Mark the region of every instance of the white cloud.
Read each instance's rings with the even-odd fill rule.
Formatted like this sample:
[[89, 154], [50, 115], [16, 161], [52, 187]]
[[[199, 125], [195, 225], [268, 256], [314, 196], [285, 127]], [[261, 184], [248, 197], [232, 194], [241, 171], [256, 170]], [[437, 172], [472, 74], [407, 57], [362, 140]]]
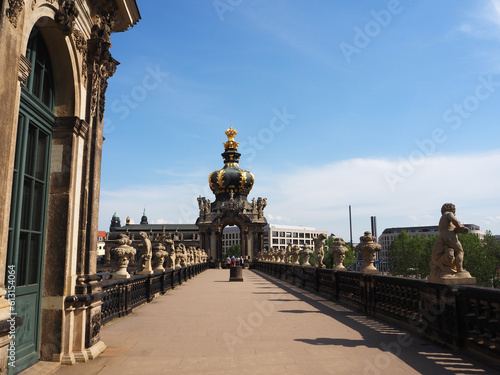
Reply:
[[490, 0], [484, 5], [472, 12], [469, 16], [469, 20], [458, 27], [459, 31], [473, 37], [484, 39], [500, 39], [500, 0]]
[[[274, 173], [269, 175], [265, 172], [253, 171], [256, 176], [256, 184], [248, 199], [258, 195], [269, 198], [265, 213], [269, 222], [311, 226], [346, 237], [349, 233], [348, 206], [352, 204], [353, 232], [354, 242], [366, 230], [370, 230], [370, 216], [378, 216], [378, 235], [385, 227], [424, 225], [437, 225], [442, 203], [451, 202], [457, 206], [457, 216], [461, 222], [479, 224], [483, 230], [491, 229], [494, 234], [500, 234], [500, 201], [497, 196], [500, 189], [500, 176], [497, 172], [500, 161], [500, 150], [490, 152], [428, 157], [410, 173], [403, 178], [391, 189], [384, 175], [389, 171], [396, 173], [402, 169], [402, 161], [393, 159], [354, 159], [306, 168], [299, 168], [292, 172]], [[140, 218], [144, 207], [151, 223], [160, 223], [160, 219], [168, 223], [194, 223], [198, 215], [197, 197], [201, 195], [213, 200], [213, 195], [207, 186], [192, 185], [186, 185], [128, 188], [111, 192], [105, 191], [101, 193], [101, 229], [106, 229], [116, 208], [122, 220], [128, 215]]]

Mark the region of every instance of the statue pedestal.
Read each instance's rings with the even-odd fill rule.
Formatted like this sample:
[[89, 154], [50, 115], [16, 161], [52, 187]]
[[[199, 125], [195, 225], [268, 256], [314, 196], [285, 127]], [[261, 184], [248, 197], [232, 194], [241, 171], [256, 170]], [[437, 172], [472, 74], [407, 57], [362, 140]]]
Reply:
[[242, 267], [240, 266], [232, 266], [234, 267], [230, 267], [230, 276], [229, 281], [243, 281], [242, 272]]
[[474, 277], [468, 276], [460, 277], [460, 275], [456, 275], [451, 277], [436, 277], [432, 275], [430, 275], [427, 280], [427, 282], [446, 285], [475, 285], [476, 283], [476, 278]]

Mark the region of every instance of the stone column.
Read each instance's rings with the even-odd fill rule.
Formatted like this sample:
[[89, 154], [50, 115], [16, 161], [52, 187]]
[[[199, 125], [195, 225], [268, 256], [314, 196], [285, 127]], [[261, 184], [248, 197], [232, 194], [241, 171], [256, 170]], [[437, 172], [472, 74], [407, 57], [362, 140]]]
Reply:
[[[1, 32], [0, 45], [0, 65], [1, 69], [0, 82], [0, 100], [1, 104], [0, 119], [0, 174], [0, 231], [0, 323], [8, 324], [7, 320], [10, 318], [10, 305], [6, 298], [6, 291], [5, 280], [7, 265], [7, 255], [8, 233], [10, 213], [13, 172], [18, 124], [19, 107], [21, 87], [31, 68], [21, 57], [24, 53], [21, 40], [23, 36], [22, 30], [24, 26], [24, 17], [21, 17], [21, 11], [26, 5], [22, 2], [13, 3], [3, 1], [1, 6], [0, 27]], [[8, 330], [0, 334], [0, 373], [7, 372], [7, 350], [9, 342]]]

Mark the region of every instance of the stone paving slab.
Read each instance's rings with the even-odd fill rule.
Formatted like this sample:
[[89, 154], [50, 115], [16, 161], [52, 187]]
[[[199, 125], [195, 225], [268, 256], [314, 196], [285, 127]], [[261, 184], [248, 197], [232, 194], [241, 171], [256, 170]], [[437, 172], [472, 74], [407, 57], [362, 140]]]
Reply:
[[102, 355], [95, 360], [70, 366], [63, 366], [55, 371], [55, 375], [76, 374], [123, 375], [174, 374], [178, 375], [189, 374], [305, 374], [365, 374], [369, 375], [408, 374], [471, 374], [490, 375], [498, 372], [459, 353], [455, 353], [375, 319], [255, 271], [243, 270], [244, 282], [229, 282], [229, 270], [208, 270], [150, 303], [135, 310], [133, 314], [117, 320], [101, 329], [101, 335], [108, 348]]

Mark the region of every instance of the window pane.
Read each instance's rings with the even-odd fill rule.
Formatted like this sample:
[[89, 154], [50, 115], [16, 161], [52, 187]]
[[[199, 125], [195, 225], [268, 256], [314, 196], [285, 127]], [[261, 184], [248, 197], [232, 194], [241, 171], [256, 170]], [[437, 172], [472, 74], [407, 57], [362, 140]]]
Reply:
[[49, 138], [47, 134], [40, 132], [39, 135], [37, 151], [36, 160], [36, 170], [35, 174], [36, 178], [45, 181], [46, 176], [47, 156], [48, 140]]
[[28, 177], [25, 177], [24, 182], [23, 193], [22, 206], [21, 225], [21, 229], [30, 229], [31, 206], [32, 186], [32, 179]]
[[44, 199], [44, 184], [39, 182], [35, 182], [35, 188], [33, 206], [33, 210], [32, 225], [31, 229], [37, 231], [41, 231], [42, 229], [43, 216], [42, 211]]
[[29, 233], [20, 233], [19, 241], [18, 256], [18, 260], [16, 269], [17, 275], [17, 285], [20, 286], [25, 285], [26, 275], [27, 254], [28, 250], [28, 243]]
[[37, 130], [34, 125], [30, 123], [27, 144], [26, 155], [26, 159], [25, 174], [32, 176], [34, 176], [35, 162], [36, 141], [37, 139]]
[[39, 262], [41, 245], [40, 236], [39, 234], [31, 234], [29, 257], [28, 262], [29, 260], [28, 279], [28, 284], [38, 284], [38, 276]]

